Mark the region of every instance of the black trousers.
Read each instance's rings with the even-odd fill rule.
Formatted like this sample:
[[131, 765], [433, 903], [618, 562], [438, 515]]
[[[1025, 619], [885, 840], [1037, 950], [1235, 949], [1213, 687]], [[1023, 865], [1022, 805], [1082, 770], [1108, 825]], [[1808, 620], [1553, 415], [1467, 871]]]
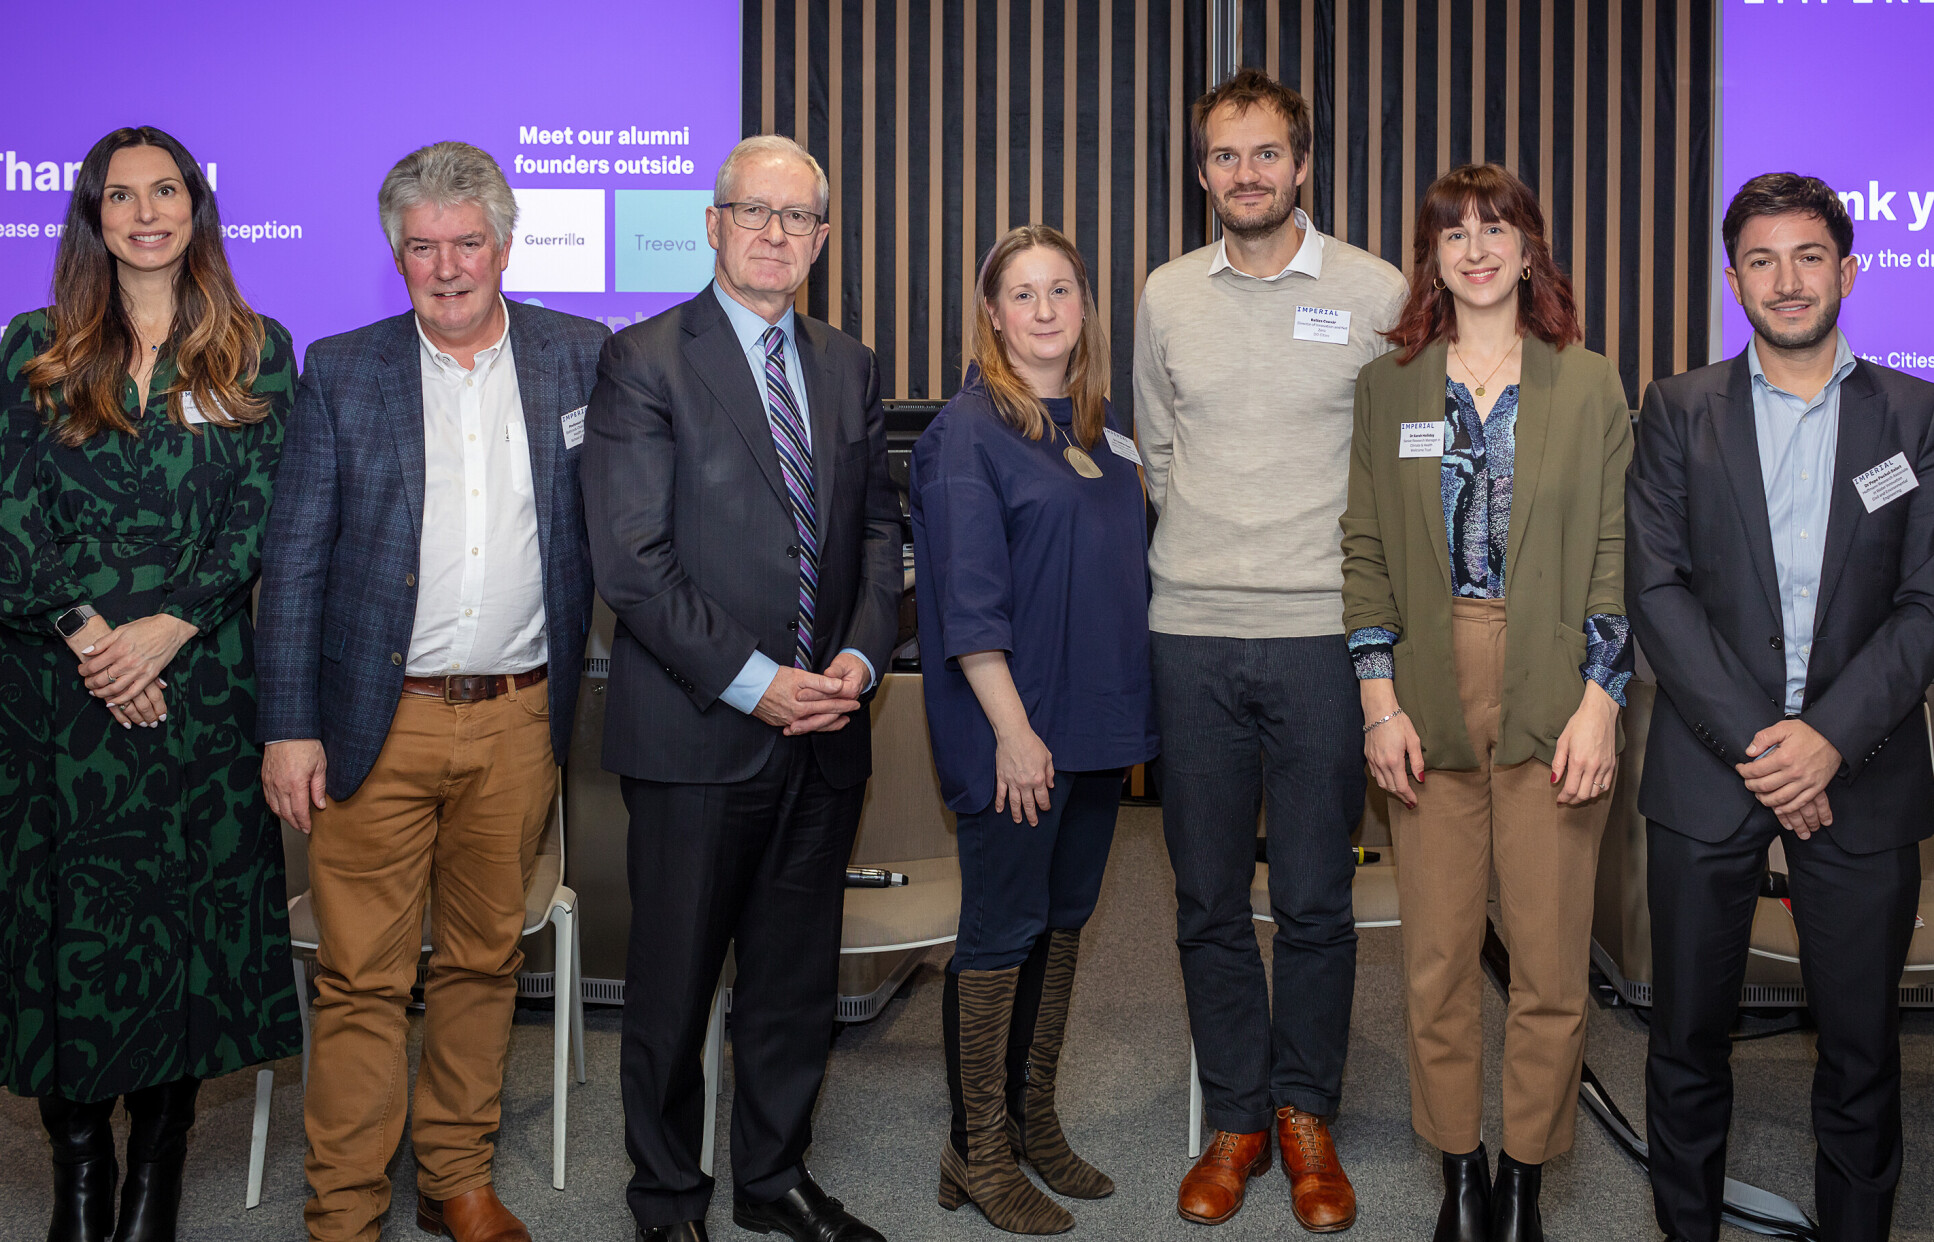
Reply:
[[1010, 812], [996, 811], [992, 801], [978, 812], [957, 815], [957, 833], [962, 879], [962, 902], [957, 939], [948, 969], [953, 972], [1003, 970], [1026, 962], [1036, 942], [1047, 930], [1083, 928], [1097, 904], [1119, 812], [1122, 770], [1057, 772], [1048, 812], [1038, 812], [1036, 824], [1015, 823]]
[[626, 1194], [633, 1216], [644, 1227], [704, 1218], [714, 1180], [700, 1171], [704, 1100], [701, 1054], [712, 999], [729, 943], [736, 948], [731, 1040], [735, 1081], [730, 1145], [735, 1192], [757, 1203], [777, 1198], [799, 1182], [836, 1014], [844, 877], [864, 797], [865, 783], [839, 790], [826, 783], [807, 739], [781, 737], [763, 770], [746, 781], [725, 785], [669, 784], [624, 778], [621, 788], [629, 814], [628, 877], [633, 906], [622, 1025], [621, 1070], [627, 1150], [635, 1169]]
[[1885, 1242], [1902, 1164], [1898, 993], [1921, 887], [1918, 850], [1914, 845], [1860, 856], [1840, 849], [1830, 828], [1805, 841], [1781, 830], [1771, 810], [1761, 807], [1726, 841], [1707, 844], [1648, 820], [1648, 881], [1654, 964], [1653, 1007], [1646, 1075], [1651, 1175], [1658, 1224], [1670, 1238], [1711, 1242], [1719, 1236], [1727, 1137], [1732, 1112], [1731, 1031], [1744, 979], [1751, 925], [1770, 841], [1781, 835], [1790, 870], [1790, 894], [1800, 942], [1801, 972], [1819, 1038], [1811, 1104], [1816, 1143], [1815, 1208], [1825, 1242]]
[[[1327, 1116], [1338, 1108], [1354, 989], [1357, 938], [1353, 919], [1350, 835], [1362, 813], [1365, 787], [1359, 694], [1344, 636], [1250, 639], [1152, 634], [1155, 701], [1163, 748], [1164, 830], [1178, 891], [1177, 938], [1208, 1123], [1218, 1129], [1249, 1134], [1270, 1127], [1275, 1109], [1288, 1105]], [[1273, 939], [1274, 1012], [1253, 930], [1250, 899], [1259, 813], [1266, 803]]]

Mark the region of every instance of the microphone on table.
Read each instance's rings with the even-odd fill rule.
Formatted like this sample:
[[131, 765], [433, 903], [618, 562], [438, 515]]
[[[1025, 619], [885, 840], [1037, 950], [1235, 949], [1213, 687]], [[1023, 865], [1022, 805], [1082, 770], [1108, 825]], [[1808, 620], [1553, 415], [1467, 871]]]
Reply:
[[909, 883], [909, 877], [905, 874], [874, 867], [848, 866], [845, 871], [845, 888], [881, 888], [905, 886]]

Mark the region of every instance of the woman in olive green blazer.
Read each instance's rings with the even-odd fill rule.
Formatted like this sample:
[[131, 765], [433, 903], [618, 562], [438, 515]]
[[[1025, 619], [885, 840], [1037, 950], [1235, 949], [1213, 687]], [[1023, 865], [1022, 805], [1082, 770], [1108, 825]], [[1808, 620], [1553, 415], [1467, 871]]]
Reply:
[[[1535, 195], [1498, 166], [1464, 166], [1435, 182], [1420, 205], [1410, 299], [1390, 335], [1399, 347], [1362, 369], [1358, 383], [1348, 508], [1343, 520], [1345, 618], [1365, 712], [1365, 756], [1373, 776], [1389, 794], [1402, 917], [1414, 1128], [1444, 1152], [1445, 1195], [1435, 1242], [1538, 1242], [1541, 1163], [1571, 1147], [1583, 1050], [1594, 869], [1619, 747], [1617, 718], [1631, 663], [1623, 597], [1623, 478], [1632, 447], [1625, 392], [1610, 362], [1582, 348], [1570, 284], [1552, 261]], [[1514, 974], [1505, 1033], [1503, 1148], [1494, 1186], [1481, 1140], [1483, 1093], [1480, 952], [1493, 873]]]

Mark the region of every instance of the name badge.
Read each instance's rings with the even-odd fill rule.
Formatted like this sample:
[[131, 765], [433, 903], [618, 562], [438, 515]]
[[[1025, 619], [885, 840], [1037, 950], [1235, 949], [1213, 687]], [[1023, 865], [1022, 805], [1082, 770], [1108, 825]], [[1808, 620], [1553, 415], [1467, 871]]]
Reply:
[[561, 416], [561, 426], [564, 445], [567, 450], [579, 447], [583, 443], [585, 436], [585, 420], [588, 407], [582, 406]]
[[1872, 513], [1917, 488], [1920, 484], [1903, 451], [1855, 477], [1853, 483], [1868, 513]]
[[203, 424], [209, 421], [207, 417], [199, 408], [191, 392], [184, 391], [180, 395], [181, 409], [184, 422], [190, 424]]
[[1400, 426], [1399, 458], [1440, 458], [1443, 454], [1443, 435], [1444, 423], [1440, 420], [1431, 422], [1404, 422]]
[[1297, 305], [1295, 309], [1293, 339], [1325, 343], [1348, 344], [1351, 311]]
[[1111, 429], [1103, 428], [1108, 445], [1115, 454], [1133, 462], [1138, 466], [1143, 464], [1133, 440]]

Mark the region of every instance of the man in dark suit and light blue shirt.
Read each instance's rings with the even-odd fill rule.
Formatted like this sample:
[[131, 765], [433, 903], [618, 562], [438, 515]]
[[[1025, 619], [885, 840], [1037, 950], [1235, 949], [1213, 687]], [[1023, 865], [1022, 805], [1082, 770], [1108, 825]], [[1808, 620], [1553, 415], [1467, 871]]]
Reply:
[[1743, 982], [1750, 929], [1770, 842], [1783, 839], [1805, 986], [1819, 1035], [1812, 1107], [1817, 1146], [1815, 1204], [1825, 1242], [1882, 1242], [1888, 1235], [1902, 1159], [1898, 993], [1922, 883], [1916, 843], [1934, 831], [1934, 781], [1921, 702], [1934, 671], [1934, 386], [1855, 357], [1836, 327], [1840, 302], [1854, 286], [1853, 225], [1835, 192], [1815, 178], [1772, 173], [1747, 182], [1729, 206], [1723, 226], [1730, 286], [1755, 331], [1740, 357], [1653, 384], [1647, 394], [1627, 483], [1627, 601], [1635, 631], [1660, 683], [1638, 803], [1648, 822], [1648, 882], [1656, 974], [1646, 1088], [1656, 1218], [1670, 1239], [1711, 1242], [1719, 1235], [1731, 1093], [1729, 1033]]
[[619, 334], [604, 349], [588, 417], [583, 486], [597, 588], [616, 615], [603, 764], [620, 775], [630, 819], [628, 862], [633, 911], [621, 1058], [628, 1150], [635, 1167], [627, 1198], [644, 1242], [702, 1242], [713, 1180], [699, 1169], [704, 1097], [699, 1056], [727, 943], [735, 944], [733, 1129], [734, 1218], [741, 1226], [810, 1242], [868, 1242], [881, 1238], [818, 1188], [802, 1163], [835, 1015], [843, 878], [870, 772], [870, 727], [861, 703], [890, 655], [902, 585], [900, 510], [888, 474], [877, 362], [870, 350], [830, 327], [794, 313], [792, 303], [827, 235], [828, 182], [811, 155], [788, 139], [764, 135], [741, 142], [722, 165], [706, 229], [717, 254], [714, 283], [690, 301]]
[[[556, 789], [556, 758], [567, 750], [592, 599], [577, 470], [603, 325], [501, 297], [517, 204], [491, 156], [465, 144], [444, 141], [404, 157], [384, 180], [378, 204], [413, 310], [311, 346], [289, 428], [265, 545], [257, 644], [264, 788], [276, 814], [310, 834], [311, 894], [321, 942], [305, 1119], [310, 1143], [308, 1229], [317, 1242], [376, 1239], [391, 1193], [385, 1170], [411, 1113], [420, 1227], [468, 1242], [527, 1242], [529, 1234], [492, 1191], [491, 1160], [519, 965], [525, 891]], [[417, 971], [424, 905], [435, 886], [422, 1062], [413, 1105], [407, 1091], [406, 1006]]]

